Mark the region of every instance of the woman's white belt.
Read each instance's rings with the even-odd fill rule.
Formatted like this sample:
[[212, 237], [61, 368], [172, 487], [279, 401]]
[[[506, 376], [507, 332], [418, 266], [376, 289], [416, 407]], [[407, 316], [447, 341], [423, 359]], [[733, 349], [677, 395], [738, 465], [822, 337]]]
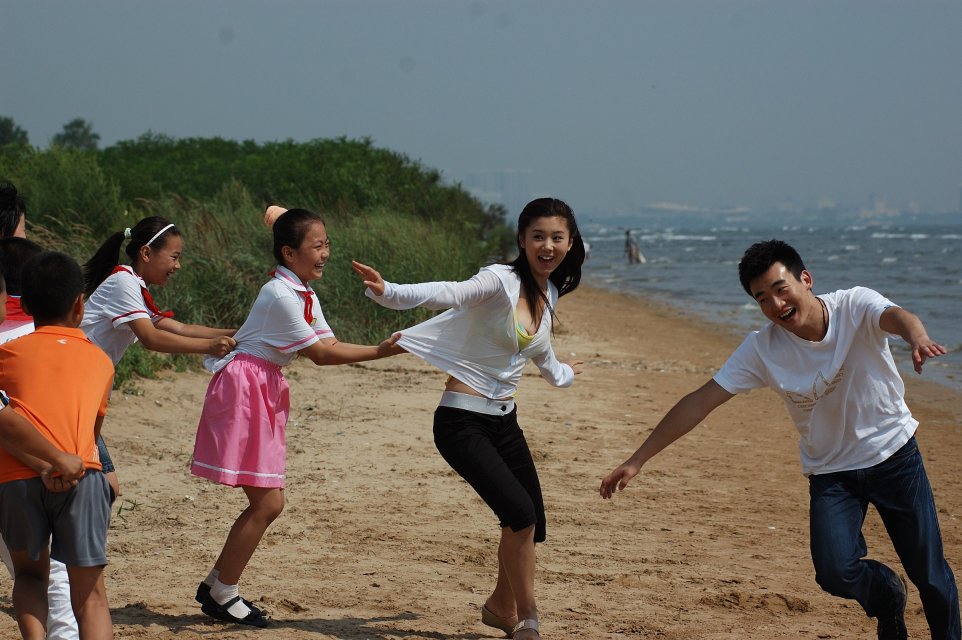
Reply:
[[502, 416], [507, 415], [515, 409], [515, 402], [511, 400], [495, 400], [484, 397], [450, 391], [444, 391], [440, 400], [439, 406], [465, 410], [488, 415], [495, 415]]

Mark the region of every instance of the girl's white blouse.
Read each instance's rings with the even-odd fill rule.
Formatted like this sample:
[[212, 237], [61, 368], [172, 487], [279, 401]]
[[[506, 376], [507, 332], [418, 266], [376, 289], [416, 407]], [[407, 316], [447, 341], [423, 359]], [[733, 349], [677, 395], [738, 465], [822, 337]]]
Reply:
[[[313, 288], [303, 282], [290, 270], [282, 266], [277, 266], [271, 279], [262, 286], [247, 318], [234, 337], [237, 342], [236, 348], [222, 358], [206, 357], [204, 363], [206, 368], [215, 373], [223, 368], [239, 353], [249, 354], [282, 367], [288, 365], [296, 357], [297, 352], [312, 345], [322, 338], [334, 337], [334, 333], [326, 321]], [[309, 324], [305, 318], [306, 293], [312, 297], [313, 321]]]

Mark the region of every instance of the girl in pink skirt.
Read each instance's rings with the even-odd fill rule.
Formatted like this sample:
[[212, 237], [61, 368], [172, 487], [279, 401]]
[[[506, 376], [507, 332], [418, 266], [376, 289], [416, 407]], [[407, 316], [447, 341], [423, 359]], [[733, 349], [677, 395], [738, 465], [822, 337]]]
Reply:
[[376, 359], [403, 352], [394, 346], [399, 333], [377, 346], [363, 346], [337, 342], [325, 319], [310, 281], [320, 279], [331, 249], [324, 223], [318, 215], [304, 209], [293, 209], [265, 222], [273, 222], [274, 257], [278, 263], [269, 282], [263, 285], [244, 324], [236, 333], [237, 349], [219, 360], [208, 359], [207, 365], [215, 374], [208, 388], [198, 428], [190, 473], [224, 485], [243, 488], [250, 504], [234, 522], [220, 555], [206, 579], [199, 585], [196, 597], [204, 613], [219, 620], [261, 627], [269, 625], [263, 613], [239, 595], [238, 580], [270, 524], [281, 514], [284, 504], [286, 450], [285, 429], [289, 413], [289, 388], [280, 370], [300, 353], [318, 365], [346, 364]]

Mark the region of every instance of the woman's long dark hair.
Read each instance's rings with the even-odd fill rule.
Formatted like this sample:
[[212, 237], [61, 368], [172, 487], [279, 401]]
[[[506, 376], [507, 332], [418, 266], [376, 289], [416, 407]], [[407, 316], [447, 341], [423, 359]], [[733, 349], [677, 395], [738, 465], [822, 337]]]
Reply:
[[581, 268], [585, 258], [584, 244], [572, 209], [563, 201], [551, 198], [541, 198], [532, 201], [526, 205], [519, 216], [516, 237], [519, 254], [517, 258], [509, 264], [520, 278], [525, 298], [536, 319], [540, 318], [538, 300], [543, 300], [546, 307], [554, 317], [554, 311], [547, 296], [547, 292], [542, 292], [535, 280], [522, 245], [522, 239], [525, 232], [535, 220], [542, 218], [559, 217], [566, 221], [572, 242], [572, 246], [559, 266], [550, 274], [549, 279], [557, 287], [559, 297], [571, 292], [578, 287], [581, 277]]
[[[91, 295], [119, 263], [120, 251], [126, 236], [123, 230], [110, 236], [84, 266], [84, 291], [87, 296]], [[131, 264], [135, 264], [140, 250], [156, 234], [172, 223], [168, 220], [158, 216], [150, 216], [139, 221], [134, 227], [130, 228], [130, 238], [125, 250]], [[156, 250], [162, 249], [169, 237], [182, 235], [176, 227], [172, 227], [151, 242], [150, 247]]]
[[12, 237], [16, 229], [25, 213], [26, 208], [24, 199], [18, 195], [17, 190], [13, 184], [4, 182], [0, 184], [0, 238]]

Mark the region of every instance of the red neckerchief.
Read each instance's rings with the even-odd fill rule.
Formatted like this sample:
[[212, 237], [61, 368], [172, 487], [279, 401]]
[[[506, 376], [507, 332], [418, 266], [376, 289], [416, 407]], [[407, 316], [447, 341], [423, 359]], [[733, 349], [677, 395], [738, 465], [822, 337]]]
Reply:
[[24, 312], [21, 305], [20, 296], [16, 296], [8, 295], [6, 305], [6, 319], [9, 321], [22, 322], [33, 321], [32, 317]]
[[[152, 314], [168, 318], [173, 318], [175, 314], [171, 311], [162, 311], [158, 308], [148, 290], [147, 287], [141, 284], [141, 292], [146, 306]], [[111, 275], [121, 272], [127, 272], [136, 275], [128, 268], [123, 265], [118, 265], [112, 270]]]
[[[295, 289], [293, 290], [302, 295], [305, 299], [304, 320], [311, 326], [314, 320], [313, 311], [313, 289], [305, 285], [306, 289], [302, 291]], [[277, 270], [275, 269], [270, 271], [268, 275], [272, 277], [277, 277]]]
[[313, 297], [310, 291], [299, 292], [305, 297], [305, 304], [304, 317], [307, 323], [310, 325], [312, 324], [314, 319], [313, 314]]

